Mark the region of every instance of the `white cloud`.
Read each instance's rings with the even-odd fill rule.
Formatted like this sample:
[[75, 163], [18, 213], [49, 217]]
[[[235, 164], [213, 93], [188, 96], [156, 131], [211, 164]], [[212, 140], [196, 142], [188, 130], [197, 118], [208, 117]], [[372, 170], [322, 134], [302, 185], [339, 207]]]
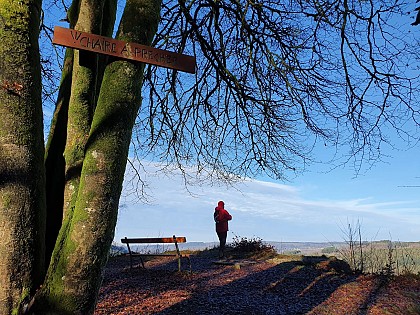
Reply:
[[227, 208], [233, 216], [230, 226], [231, 234], [248, 237], [257, 236], [265, 240], [300, 241], [331, 241], [342, 240], [343, 236], [340, 229], [349, 222], [353, 224], [359, 219], [362, 223], [362, 230], [366, 239], [395, 237], [400, 240], [419, 240], [418, 233], [420, 229], [420, 210], [418, 206], [405, 202], [375, 202], [371, 197], [343, 200], [326, 199], [316, 200], [304, 199], [305, 192], [303, 188], [277, 183], [254, 180], [247, 180], [232, 187], [221, 185], [208, 185], [202, 182], [200, 186], [188, 187], [188, 192], [180, 174], [161, 174], [157, 172], [159, 167], [151, 164], [143, 166], [148, 170], [147, 181], [154, 200], [149, 204], [135, 203], [128, 198], [124, 198], [124, 192], [120, 203], [127, 206], [120, 211], [115, 240], [125, 236], [166, 236], [174, 234], [187, 236], [189, 241], [215, 241], [217, 238], [214, 232], [213, 211], [219, 200], [224, 200]]

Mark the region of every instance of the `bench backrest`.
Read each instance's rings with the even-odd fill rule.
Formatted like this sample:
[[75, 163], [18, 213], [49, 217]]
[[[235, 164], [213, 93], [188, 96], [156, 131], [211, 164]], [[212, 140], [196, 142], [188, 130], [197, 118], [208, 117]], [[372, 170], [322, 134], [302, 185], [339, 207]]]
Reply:
[[121, 239], [121, 242], [125, 244], [134, 243], [140, 244], [161, 243], [185, 243], [186, 241], [186, 237], [178, 237], [172, 236], [174, 237], [154, 238], [130, 238], [124, 237], [126, 238]]

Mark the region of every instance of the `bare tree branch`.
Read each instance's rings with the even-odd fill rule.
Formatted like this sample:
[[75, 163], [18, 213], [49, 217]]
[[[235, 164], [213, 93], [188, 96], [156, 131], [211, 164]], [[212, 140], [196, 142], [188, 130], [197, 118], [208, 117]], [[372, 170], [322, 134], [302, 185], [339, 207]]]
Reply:
[[197, 169], [210, 166], [216, 174], [231, 173], [249, 176], [264, 172], [276, 178], [287, 178], [288, 174], [299, 171], [312, 161], [311, 151], [318, 142], [330, 146], [350, 148], [342, 163], [353, 161], [356, 172], [362, 168], [363, 163], [369, 164], [381, 159], [381, 147], [391, 145], [389, 138], [391, 130], [406, 140], [418, 138], [419, 109], [414, 100], [418, 97], [418, 70], [411, 65], [418, 59], [415, 49], [416, 39], [400, 21], [409, 21], [406, 12], [407, 4], [395, 0], [383, 1], [285, 1], [189, 0], [168, 1], [164, 2], [160, 31], [154, 42], [154, 46], [196, 56], [198, 72], [194, 78], [176, 71], [148, 67], [144, 89], [146, 97], [137, 125], [138, 137], [143, 140], [145, 152], [154, 153], [163, 160], [181, 165], [197, 165]]

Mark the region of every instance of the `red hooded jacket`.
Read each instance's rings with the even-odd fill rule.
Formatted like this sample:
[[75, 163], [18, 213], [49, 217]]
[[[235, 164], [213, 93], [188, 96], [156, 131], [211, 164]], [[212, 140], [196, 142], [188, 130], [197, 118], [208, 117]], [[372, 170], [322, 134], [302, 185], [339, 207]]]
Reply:
[[219, 201], [214, 213], [214, 219], [216, 223], [216, 232], [227, 232], [228, 230], [228, 221], [232, 219], [232, 217], [224, 207], [224, 203], [223, 201]]

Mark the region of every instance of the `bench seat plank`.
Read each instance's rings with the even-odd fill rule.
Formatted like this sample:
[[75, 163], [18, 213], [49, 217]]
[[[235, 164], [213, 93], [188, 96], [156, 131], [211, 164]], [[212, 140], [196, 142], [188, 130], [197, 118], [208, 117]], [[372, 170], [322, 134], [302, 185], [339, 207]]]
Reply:
[[[175, 243], [174, 238], [170, 237], [167, 237], [163, 238], [127, 238], [121, 239], [121, 242], [126, 244], [129, 243], [136, 243], [140, 244], [153, 243]], [[185, 243], [186, 241], [186, 237], [176, 237], [176, 242], [179, 243]]]

